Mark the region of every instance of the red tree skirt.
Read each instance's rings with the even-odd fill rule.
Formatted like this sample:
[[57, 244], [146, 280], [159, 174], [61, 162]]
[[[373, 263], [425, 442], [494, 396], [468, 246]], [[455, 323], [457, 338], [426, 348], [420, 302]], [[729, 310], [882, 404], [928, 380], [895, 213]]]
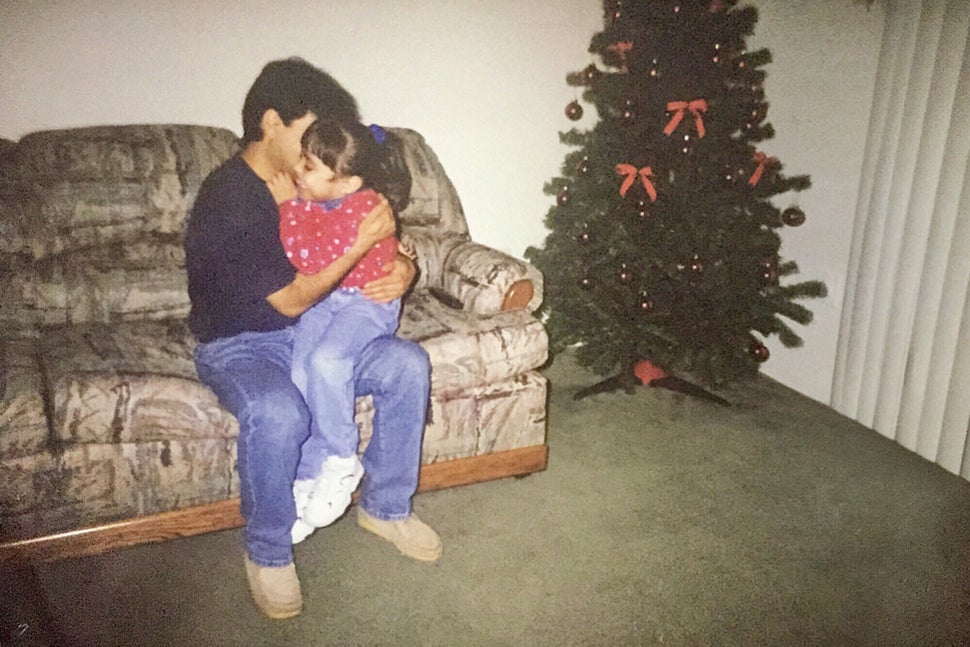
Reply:
[[634, 373], [643, 385], [648, 385], [655, 380], [667, 377], [668, 373], [663, 369], [648, 360], [644, 359], [637, 362], [634, 366]]
[[729, 402], [706, 390], [670, 374], [649, 360], [643, 359], [634, 364], [632, 377], [629, 373], [621, 373], [577, 392], [574, 396], [575, 401], [597, 393], [609, 392], [622, 389], [631, 394], [638, 383], [656, 388], [662, 388], [692, 396], [725, 406], [730, 406]]

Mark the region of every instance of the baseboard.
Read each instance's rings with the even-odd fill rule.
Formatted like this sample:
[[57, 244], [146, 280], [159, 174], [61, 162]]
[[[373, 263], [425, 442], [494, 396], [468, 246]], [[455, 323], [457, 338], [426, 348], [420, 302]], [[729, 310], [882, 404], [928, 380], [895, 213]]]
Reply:
[[[89, 555], [150, 542], [156, 542], [243, 526], [243, 521], [239, 509], [239, 498], [88, 527], [34, 538], [0, 542], [0, 561], [13, 560], [46, 561]], [[423, 492], [509, 477], [525, 475], [546, 469], [549, 449], [545, 444], [421, 466], [418, 491]]]

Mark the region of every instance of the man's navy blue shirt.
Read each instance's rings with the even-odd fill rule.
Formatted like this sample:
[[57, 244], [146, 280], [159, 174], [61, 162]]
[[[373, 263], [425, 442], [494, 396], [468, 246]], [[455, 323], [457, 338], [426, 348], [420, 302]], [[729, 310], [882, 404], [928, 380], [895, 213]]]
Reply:
[[297, 320], [281, 314], [266, 301], [266, 297], [292, 282], [297, 272], [286, 257], [279, 235], [279, 209], [267, 185], [237, 154], [221, 165], [203, 181], [188, 220], [185, 242], [188, 288], [191, 306], [188, 322], [190, 329], [201, 343], [246, 332], [261, 332], [277, 330], [293, 324]]

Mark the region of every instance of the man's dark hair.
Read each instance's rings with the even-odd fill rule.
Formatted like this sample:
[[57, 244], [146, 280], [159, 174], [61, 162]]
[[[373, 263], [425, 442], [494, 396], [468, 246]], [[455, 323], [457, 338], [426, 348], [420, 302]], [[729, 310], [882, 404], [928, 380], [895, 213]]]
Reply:
[[271, 62], [265, 65], [247, 94], [242, 111], [243, 131], [242, 146], [262, 139], [261, 119], [266, 111], [271, 109], [276, 110], [285, 125], [311, 112], [319, 118], [334, 120], [340, 123], [358, 122], [360, 118], [357, 104], [353, 96], [330, 75], [298, 56]]
[[382, 142], [378, 142], [373, 131], [358, 122], [339, 123], [329, 119], [320, 119], [309, 126], [302, 138], [303, 149], [315, 155], [339, 176], [358, 176], [362, 178], [364, 187], [372, 188], [386, 197], [394, 212], [398, 214], [408, 205], [412, 183], [412, 177], [401, 152], [401, 146], [396, 136], [380, 129]]

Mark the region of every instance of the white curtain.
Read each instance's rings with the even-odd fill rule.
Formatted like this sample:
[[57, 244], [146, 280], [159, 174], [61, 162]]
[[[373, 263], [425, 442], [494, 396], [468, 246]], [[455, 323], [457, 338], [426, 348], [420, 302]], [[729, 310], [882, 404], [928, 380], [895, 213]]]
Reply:
[[833, 407], [950, 471], [970, 480], [970, 298], [970, 192], [966, 191], [970, 150], [970, 0], [889, 0], [856, 215], [831, 402]]

